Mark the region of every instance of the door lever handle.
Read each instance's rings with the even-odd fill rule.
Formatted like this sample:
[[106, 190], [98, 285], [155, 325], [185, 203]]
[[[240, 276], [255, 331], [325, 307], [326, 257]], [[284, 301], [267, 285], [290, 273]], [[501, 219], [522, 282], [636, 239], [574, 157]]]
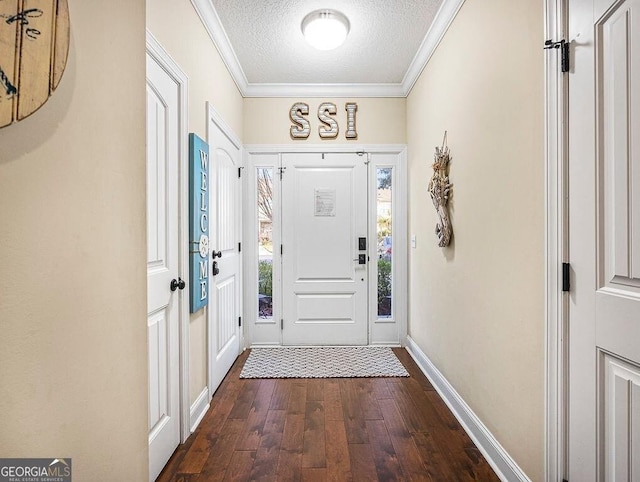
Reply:
[[357, 261], [360, 265], [366, 264], [367, 260], [367, 255], [365, 254], [360, 254], [359, 253], [358, 258], [353, 259], [353, 261]]

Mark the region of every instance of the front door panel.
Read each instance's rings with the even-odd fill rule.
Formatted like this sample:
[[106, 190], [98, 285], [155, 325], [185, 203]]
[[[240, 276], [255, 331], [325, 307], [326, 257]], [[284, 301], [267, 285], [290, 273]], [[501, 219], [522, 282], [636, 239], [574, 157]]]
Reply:
[[[282, 159], [284, 171], [282, 183], [283, 197], [282, 211], [283, 215], [283, 343], [290, 345], [354, 345], [367, 343], [367, 266], [366, 251], [359, 251], [358, 238], [367, 235], [367, 169], [366, 158], [353, 154], [284, 154]], [[361, 253], [365, 255], [362, 264], [358, 257]]]

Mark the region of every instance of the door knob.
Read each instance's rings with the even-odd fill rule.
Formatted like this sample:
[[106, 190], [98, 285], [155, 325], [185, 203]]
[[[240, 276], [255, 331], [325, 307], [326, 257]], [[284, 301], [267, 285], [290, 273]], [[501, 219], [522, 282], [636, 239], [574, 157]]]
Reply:
[[212, 258], [215, 259], [216, 257], [221, 258], [223, 252], [219, 251], [212, 250]]
[[172, 292], [177, 290], [178, 289], [182, 290], [184, 289], [186, 285], [185, 281], [180, 278], [177, 279], [179, 280], [173, 279], [170, 284], [170, 288]]

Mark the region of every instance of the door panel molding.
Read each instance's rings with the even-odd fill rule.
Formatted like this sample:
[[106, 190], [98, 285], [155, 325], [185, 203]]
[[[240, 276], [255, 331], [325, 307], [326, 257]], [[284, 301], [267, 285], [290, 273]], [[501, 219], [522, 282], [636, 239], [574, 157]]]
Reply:
[[640, 470], [640, 461], [637, 457], [632, 461], [632, 454], [640, 440], [640, 371], [640, 366], [603, 351], [599, 351], [599, 361], [601, 405], [599, 424], [604, 430], [603, 436], [606, 441], [604, 445], [615, 448], [607, 453], [600, 447], [601, 452], [598, 457], [603, 461], [603, 466], [606, 470], [605, 476], [606, 480], [614, 481], [623, 480], [635, 480]]
[[633, 68], [640, 60], [631, 43], [634, 19], [631, 14], [631, 0], [618, 2], [596, 25], [596, 43], [601, 46], [597, 51], [597, 89], [599, 101], [597, 105], [597, 127], [599, 148], [598, 169], [598, 223], [600, 234], [598, 242], [598, 280], [600, 288], [608, 286], [622, 290], [627, 286], [630, 295], [640, 296], [640, 255], [638, 247], [640, 240], [640, 211], [637, 207], [640, 200], [640, 174], [632, 168], [634, 159], [640, 154], [630, 138], [638, 128], [638, 110], [631, 86]]

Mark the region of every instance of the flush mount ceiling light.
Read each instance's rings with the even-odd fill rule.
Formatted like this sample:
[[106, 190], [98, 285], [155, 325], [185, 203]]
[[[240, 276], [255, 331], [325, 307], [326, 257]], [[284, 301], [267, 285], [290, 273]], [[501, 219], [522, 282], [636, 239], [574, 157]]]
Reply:
[[340, 12], [333, 10], [324, 9], [310, 12], [302, 21], [301, 28], [306, 41], [315, 48], [319, 50], [331, 50], [336, 48], [344, 42], [349, 32], [350, 24], [346, 16]]

